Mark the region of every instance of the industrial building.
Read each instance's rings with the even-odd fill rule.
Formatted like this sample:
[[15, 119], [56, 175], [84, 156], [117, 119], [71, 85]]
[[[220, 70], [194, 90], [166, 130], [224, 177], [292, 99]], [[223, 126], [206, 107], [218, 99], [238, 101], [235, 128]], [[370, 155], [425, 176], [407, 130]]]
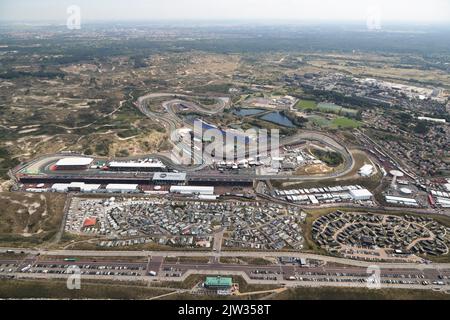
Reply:
[[444, 198], [438, 197], [436, 203], [439, 206], [443, 208], [450, 208], [450, 199], [448, 198]]
[[94, 160], [95, 159], [83, 157], [65, 157], [67, 158], [63, 158], [56, 162], [54, 166], [55, 171], [56, 170], [84, 170], [88, 169], [91, 164]]
[[352, 198], [356, 201], [364, 201], [371, 200], [373, 196], [373, 195], [369, 190], [365, 189], [357, 189], [355, 190], [350, 190], [350, 194]]
[[386, 196], [385, 199], [387, 203], [393, 204], [397, 204], [401, 205], [417, 207], [418, 205], [417, 201], [416, 200], [411, 198], [407, 198], [392, 196]]
[[138, 184], [108, 184], [106, 187], [106, 191], [110, 193], [136, 193], [140, 192]]
[[95, 192], [99, 190], [101, 186], [100, 184], [86, 184], [82, 182], [73, 182], [71, 183], [57, 183], [52, 185], [51, 190], [55, 192], [59, 192], [63, 193], [68, 192], [84, 192], [88, 193], [91, 192]]
[[436, 191], [438, 190], [431, 190], [431, 194], [436, 197], [447, 198], [449, 198], [450, 200], [450, 192]]
[[177, 173], [161, 172], [158, 172], [154, 173], [153, 178], [152, 180], [154, 184], [173, 185], [185, 185], [187, 180], [187, 176], [186, 173]]
[[187, 195], [191, 194], [208, 195], [214, 195], [214, 187], [193, 186], [173, 186], [169, 189], [171, 193], [175, 193]]

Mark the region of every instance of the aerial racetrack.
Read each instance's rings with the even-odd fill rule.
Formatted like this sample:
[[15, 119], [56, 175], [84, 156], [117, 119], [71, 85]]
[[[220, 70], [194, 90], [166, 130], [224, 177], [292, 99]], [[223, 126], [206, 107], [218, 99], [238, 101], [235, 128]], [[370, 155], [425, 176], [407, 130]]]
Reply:
[[[223, 113], [225, 109], [231, 106], [231, 100], [227, 97], [210, 97], [190, 96], [182, 94], [168, 93], [153, 93], [138, 98], [136, 105], [139, 110], [146, 116], [164, 124], [167, 131], [173, 131], [183, 127], [192, 129], [192, 123], [184, 120], [177, 113], [174, 106], [182, 104], [197, 113], [210, 116], [215, 115], [219, 116]], [[332, 137], [324, 133], [320, 132], [306, 130], [303, 130], [291, 136], [283, 137], [280, 142], [280, 147], [297, 144], [303, 141], [307, 141], [318, 142], [343, 156], [344, 160], [344, 166], [337, 171], [331, 173], [325, 176], [315, 177], [316, 179], [320, 179], [344, 176], [353, 169], [354, 164], [354, 160], [351, 154], [347, 148]], [[163, 97], [169, 99], [161, 104], [165, 113], [154, 112], [148, 109], [149, 100]], [[200, 99], [208, 99], [215, 100], [215, 104], [204, 107], [193, 101]], [[289, 177], [288, 180], [315, 180], [314, 177]], [[192, 168], [188, 168], [184, 167], [184, 170], [193, 171], [200, 170], [205, 167], [200, 165]]]
[[[201, 115], [210, 116], [220, 116], [226, 108], [232, 107], [231, 99], [227, 97], [198, 96], [173, 93], [152, 93], [138, 98], [134, 105], [143, 115], [163, 125], [167, 133], [183, 128], [192, 129], [193, 124], [180, 116], [177, 108], [181, 106], [186, 109], [196, 113], [201, 119]], [[342, 155], [343, 165], [329, 173], [318, 175], [305, 175], [301, 176], [289, 175], [269, 175], [253, 173], [248, 173], [237, 175], [230, 175], [231, 179], [263, 180], [274, 179], [288, 181], [315, 181], [341, 177], [346, 175], [353, 170], [355, 163], [354, 158], [347, 148], [333, 137], [322, 132], [304, 130], [300, 130], [293, 135], [280, 138], [280, 147], [295, 145], [304, 142], [315, 142]], [[62, 171], [56, 172], [50, 169], [57, 160], [65, 157], [74, 156], [73, 154], [53, 154], [40, 157], [16, 168], [12, 174], [24, 174], [30, 176], [36, 175], [53, 176], [62, 175], [73, 178], [82, 175], [107, 177], [112, 174], [94, 170], [84, 171]], [[172, 162], [171, 154], [167, 152], [152, 154], [131, 156], [119, 160], [135, 160], [144, 157], [148, 157], [160, 160], [172, 170], [188, 172], [190, 176], [197, 177], [203, 176], [202, 170], [209, 165], [203, 157], [201, 165], [186, 166]], [[150, 106], [155, 98], [159, 107], [158, 111], [152, 110]], [[201, 105], [201, 101], [209, 101], [207, 106]], [[133, 173], [136, 178], [144, 173]], [[225, 174], [216, 174], [222, 178]], [[212, 159], [207, 159], [211, 164]], [[113, 159], [101, 159], [109, 161]]]

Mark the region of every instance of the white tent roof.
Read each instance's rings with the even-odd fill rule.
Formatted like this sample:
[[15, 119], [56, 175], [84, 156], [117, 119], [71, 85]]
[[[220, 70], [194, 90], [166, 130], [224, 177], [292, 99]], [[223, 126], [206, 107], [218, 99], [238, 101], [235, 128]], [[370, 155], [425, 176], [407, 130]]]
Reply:
[[352, 197], [372, 197], [373, 195], [369, 190], [365, 189], [358, 189], [356, 190], [350, 190], [350, 195], [351, 193]]
[[90, 164], [95, 160], [91, 158], [81, 157], [67, 157], [59, 160], [56, 164], [56, 166], [86, 166]]
[[138, 184], [109, 184], [106, 186], [106, 190], [135, 190], [138, 188]]
[[161, 162], [114, 162], [110, 162], [108, 166], [112, 168], [117, 167], [122, 168], [120, 167], [129, 168], [163, 168], [166, 166]]

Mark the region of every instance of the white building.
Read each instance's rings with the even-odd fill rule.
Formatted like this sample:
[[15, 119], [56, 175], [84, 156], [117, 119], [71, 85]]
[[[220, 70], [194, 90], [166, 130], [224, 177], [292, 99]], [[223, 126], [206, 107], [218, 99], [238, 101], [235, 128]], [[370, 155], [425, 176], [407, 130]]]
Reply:
[[162, 162], [158, 161], [148, 162], [139, 161], [131, 162], [133, 161], [127, 162], [113, 161], [108, 164], [108, 168], [111, 170], [122, 171], [160, 171], [166, 169], [166, 167]]
[[446, 119], [433, 118], [427, 117], [418, 117], [419, 120], [424, 121], [434, 122], [441, 123], [446, 123]]
[[108, 184], [106, 187], [106, 191], [112, 193], [135, 193], [139, 192], [138, 184]]
[[69, 184], [65, 183], [57, 183], [52, 185], [51, 190], [55, 192], [61, 192], [61, 193], [73, 191], [74, 192], [86, 192], [86, 193], [98, 191], [101, 186], [100, 184], [86, 184], [82, 182], [73, 182]]
[[448, 198], [444, 198], [438, 197], [436, 203], [438, 205], [443, 208], [450, 208], [450, 199]]
[[355, 190], [351, 190], [349, 191], [352, 198], [356, 201], [362, 201], [371, 200], [373, 196], [373, 195], [369, 190], [365, 189], [357, 189]]
[[198, 199], [199, 198], [201, 200], [217, 200], [218, 196], [216, 195], [199, 195]]
[[319, 202], [316, 197], [317, 196], [312, 195], [308, 195], [308, 197], [310, 201], [313, 205], [319, 204]]
[[187, 177], [186, 173], [179, 173], [161, 172], [157, 172], [153, 174], [153, 179], [152, 179], [154, 183], [165, 184], [185, 184], [186, 182], [186, 177]]
[[359, 173], [362, 177], [368, 177], [372, 175], [373, 174], [374, 168], [372, 165], [367, 164], [360, 168]]
[[83, 169], [87, 169], [94, 160], [93, 158], [81, 157], [67, 157], [61, 159], [57, 161], [55, 165], [57, 170], [68, 170]]
[[418, 205], [417, 201], [416, 200], [411, 198], [407, 198], [391, 196], [386, 196], [385, 198], [387, 203], [394, 204], [398, 204], [408, 206], [412, 206], [417, 207]]
[[193, 186], [172, 186], [170, 189], [170, 193], [188, 194], [210, 195], [214, 195], [214, 187]]

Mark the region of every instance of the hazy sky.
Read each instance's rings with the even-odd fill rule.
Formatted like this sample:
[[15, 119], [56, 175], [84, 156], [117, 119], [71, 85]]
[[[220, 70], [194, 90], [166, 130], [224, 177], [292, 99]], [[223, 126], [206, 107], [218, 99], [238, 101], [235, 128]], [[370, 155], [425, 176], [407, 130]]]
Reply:
[[382, 21], [450, 22], [450, 0], [68, 0], [0, 0], [0, 20], [17, 20], [21, 21], [36, 20], [56, 20], [65, 23], [67, 16], [66, 10], [69, 5], [78, 5], [81, 9], [81, 20], [176, 20], [185, 19], [194, 20], [203, 19], [207, 20], [252, 19], [269, 19], [278, 20], [283, 19], [304, 21], [309, 20], [342, 20], [365, 21], [369, 12], [378, 12]]

